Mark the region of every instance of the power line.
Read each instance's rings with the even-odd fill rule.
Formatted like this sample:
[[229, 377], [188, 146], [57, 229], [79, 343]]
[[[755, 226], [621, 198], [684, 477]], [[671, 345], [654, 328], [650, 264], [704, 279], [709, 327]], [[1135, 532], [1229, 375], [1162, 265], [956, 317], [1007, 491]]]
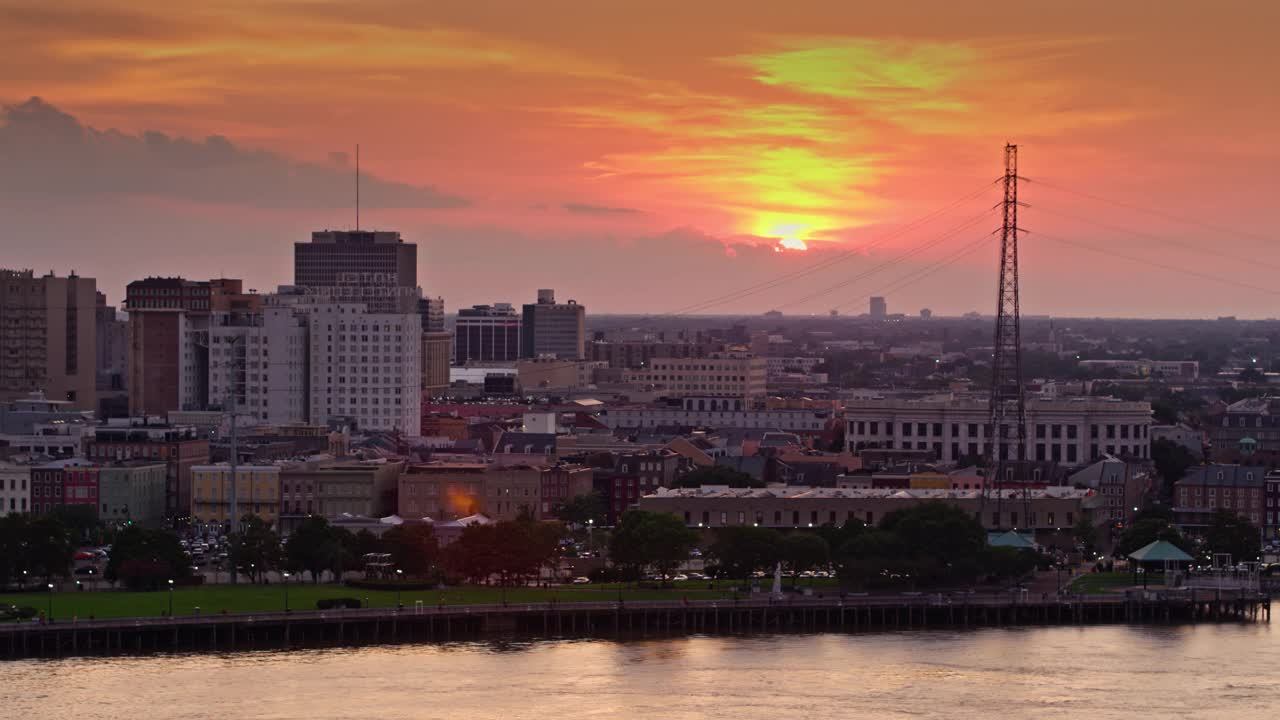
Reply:
[[850, 278], [798, 299], [776, 306], [779, 310], [822, 297], [871, 276], [932, 248], [937, 246], [988, 217], [988, 210], [967, 219], [963, 222], [940, 235], [897, 256], [870, 268]]
[[1144, 213], [1174, 221], [1216, 231], [1265, 242], [1271, 242], [1275, 239], [1254, 233], [1226, 227], [1182, 216], [1165, 211], [1116, 200], [1065, 187], [1054, 183], [1037, 178], [1027, 179], [1036, 185], [1041, 186], [1080, 197]]
[[804, 277], [837, 264], [852, 257], [863, 255], [867, 251], [903, 234], [928, 223], [988, 191], [993, 182], [966, 195], [942, 207], [904, 225], [862, 246], [844, 251], [809, 266], [719, 297], [683, 308], [669, 314], [675, 315], [686, 314], [747, 297], [799, 278]]
[[1145, 258], [1121, 253], [1081, 242], [1043, 233], [1037, 231], [1037, 236], [1111, 257], [1123, 259], [1133, 262], [1227, 285], [1243, 288], [1274, 295], [1280, 295], [1280, 289], [1270, 288], [1204, 272], [1153, 261]]
[[[1052, 209], [1037, 203], [1034, 208], [1036, 212], [1044, 212], [1071, 220], [1077, 220], [1102, 228], [1172, 245], [1203, 254], [1205, 250], [1189, 243], [1149, 233], [1091, 219], [1083, 216]], [[1280, 264], [1270, 262], [1254, 257], [1247, 257], [1226, 252], [1216, 246], [1213, 250], [1214, 256], [1233, 260], [1251, 265], [1258, 265], [1275, 270], [1280, 270]]]
[[900, 278], [889, 285], [866, 295], [838, 306], [837, 309], [846, 305], [865, 300], [870, 297], [888, 295], [902, 290], [954, 264], [964, 257], [969, 255], [989, 242], [994, 233], [991, 233], [963, 246], [950, 256], [915, 270]]
[[[646, 316], [646, 319], [671, 318], [692, 314], [716, 306], [755, 295], [794, 280], [808, 276], [856, 256], [863, 256], [867, 251], [905, 234], [938, 218], [987, 192], [1000, 179], [997, 179], [943, 206], [909, 222], [864, 245], [844, 251], [810, 265], [734, 291], [664, 313]], [[605, 332], [623, 327], [627, 324], [618, 324], [610, 327], [592, 328], [592, 332]]]

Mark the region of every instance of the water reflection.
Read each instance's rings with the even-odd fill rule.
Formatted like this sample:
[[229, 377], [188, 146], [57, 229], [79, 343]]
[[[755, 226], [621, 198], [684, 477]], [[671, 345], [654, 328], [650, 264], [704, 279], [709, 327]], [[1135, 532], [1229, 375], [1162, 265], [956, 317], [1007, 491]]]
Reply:
[[5, 664], [0, 700], [6, 716], [27, 720], [143, 717], [150, 719], [253, 718], [501, 718], [505, 720], [554, 717], [725, 718], [801, 716], [806, 719], [895, 716], [936, 717], [1135, 718], [1139, 717], [1270, 718], [1280, 693], [1280, 639], [1265, 625], [1206, 625], [1193, 627], [1128, 626], [994, 629], [954, 632], [699, 637], [621, 641], [508, 639], [474, 642], [278, 652], [22, 661]]

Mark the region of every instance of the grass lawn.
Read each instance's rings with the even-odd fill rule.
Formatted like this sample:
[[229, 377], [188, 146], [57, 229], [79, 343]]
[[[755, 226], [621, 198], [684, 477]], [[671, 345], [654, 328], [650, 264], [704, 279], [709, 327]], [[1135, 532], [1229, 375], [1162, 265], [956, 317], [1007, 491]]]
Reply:
[[1074, 580], [1069, 587], [1070, 592], [1092, 595], [1118, 592], [1134, 586], [1134, 576], [1128, 572], [1110, 572], [1108, 573], [1085, 573]]
[[[172, 591], [173, 612], [177, 615], [193, 614], [198, 606], [201, 614], [271, 612], [284, 610], [286, 589], [281, 584], [263, 585], [240, 584], [179, 588]], [[78, 618], [157, 617], [169, 611], [169, 591], [137, 592], [103, 590], [55, 592], [52, 598], [53, 616], [58, 619]], [[365, 602], [366, 607], [394, 607], [398, 597], [394, 591], [374, 591], [335, 585], [289, 584], [288, 591], [289, 608], [296, 610], [313, 610], [320, 598], [355, 597]], [[553, 600], [566, 603], [616, 600], [620, 591], [617, 584], [548, 588], [507, 588], [505, 595], [508, 603], [544, 603]], [[456, 605], [498, 603], [504, 598], [502, 588], [480, 586], [465, 586], [445, 590], [403, 591], [399, 600], [408, 608], [420, 600], [427, 605]], [[706, 582], [689, 581], [666, 589], [624, 586], [620, 590], [625, 600], [671, 600], [683, 598], [702, 600], [729, 598], [733, 596], [728, 583], [717, 583], [717, 589], [708, 590]], [[26, 605], [48, 613], [50, 597], [48, 593], [27, 593], [0, 595], [0, 605]]]

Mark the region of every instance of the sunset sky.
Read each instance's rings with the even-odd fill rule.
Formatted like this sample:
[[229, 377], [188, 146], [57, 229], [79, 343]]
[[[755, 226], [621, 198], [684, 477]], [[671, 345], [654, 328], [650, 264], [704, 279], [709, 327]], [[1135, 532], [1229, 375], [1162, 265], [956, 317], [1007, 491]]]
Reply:
[[600, 312], [865, 312], [867, 294], [888, 294], [891, 311], [991, 312], [995, 299], [995, 213], [1004, 142], [1021, 146], [1023, 311], [1061, 315], [1279, 317], [1280, 53], [1275, 46], [1280, 4], [1263, 2], [936, 3], [832, 1], [344, 1], [161, 3], [0, 0], [0, 161], [1, 265], [90, 274], [116, 303], [127, 281], [150, 274], [239, 277], [262, 291], [291, 280], [292, 244], [313, 230], [352, 226], [354, 145], [361, 145], [363, 228], [396, 229], [419, 245], [419, 282], [449, 308], [489, 301], [529, 302], [539, 286]]

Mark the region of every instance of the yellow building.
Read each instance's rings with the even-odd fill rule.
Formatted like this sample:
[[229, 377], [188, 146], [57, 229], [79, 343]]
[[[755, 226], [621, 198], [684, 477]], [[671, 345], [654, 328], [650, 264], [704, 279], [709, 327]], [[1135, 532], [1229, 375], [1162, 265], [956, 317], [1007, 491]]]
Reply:
[[[226, 524], [230, 518], [231, 469], [228, 464], [194, 466], [191, 471], [192, 494], [190, 511], [193, 523], [207, 525]], [[260, 465], [240, 465], [236, 471], [236, 487], [237, 515], [253, 515], [273, 525], [277, 522], [280, 504], [280, 470], [278, 466]]]
[[909, 489], [936, 489], [947, 490], [951, 489], [951, 479], [948, 474], [932, 471], [919, 471], [911, 474], [909, 480]]

